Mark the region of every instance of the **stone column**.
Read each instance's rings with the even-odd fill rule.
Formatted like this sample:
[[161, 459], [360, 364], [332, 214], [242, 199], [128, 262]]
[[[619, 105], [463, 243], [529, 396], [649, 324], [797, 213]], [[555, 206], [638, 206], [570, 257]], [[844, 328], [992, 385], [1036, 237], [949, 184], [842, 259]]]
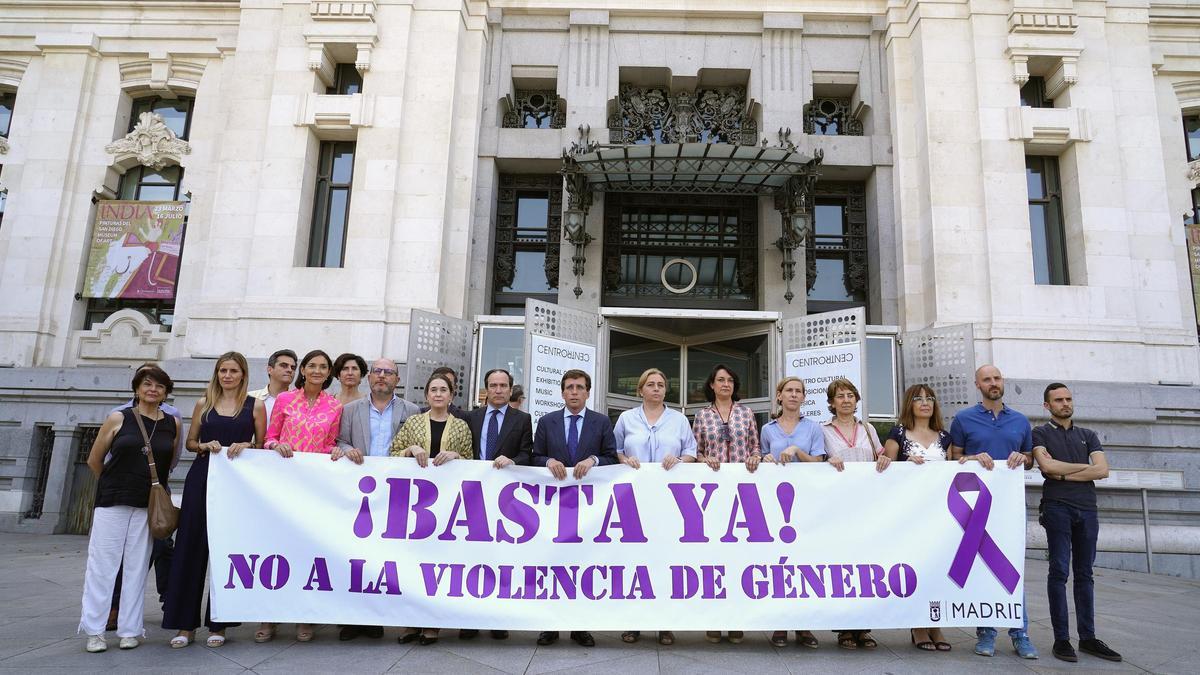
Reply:
[[46, 532], [61, 533], [66, 530], [65, 518], [70, 507], [71, 485], [74, 469], [74, 455], [80, 434], [78, 425], [54, 425], [53, 430], [55, 435], [42, 510], [41, 520]]
[[93, 33], [42, 33], [33, 39], [42, 56], [31, 61], [18, 92], [17, 114], [30, 122], [11, 152], [21, 171], [6, 174], [10, 197], [4, 225], [11, 241], [0, 277], [0, 351], [4, 361], [25, 365], [51, 363], [62, 357], [53, 347], [63, 344], [70, 327], [71, 298], [75, 293], [81, 266], [86, 264], [86, 248], [82, 245], [87, 209], [73, 202], [72, 195], [91, 193], [80, 165], [87, 149], [82, 143], [94, 99], [91, 95], [99, 64], [99, 40]]

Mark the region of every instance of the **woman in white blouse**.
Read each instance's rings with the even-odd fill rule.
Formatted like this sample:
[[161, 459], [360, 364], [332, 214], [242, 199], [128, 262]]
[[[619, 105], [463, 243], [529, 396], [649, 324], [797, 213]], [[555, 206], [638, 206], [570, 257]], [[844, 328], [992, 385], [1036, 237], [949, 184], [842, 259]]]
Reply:
[[[618, 419], [614, 431], [615, 443], [619, 461], [635, 469], [640, 468], [642, 462], [661, 463], [664, 469], [669, 470], [679, 462], [696, 462], [697, 444], [688, 420], [681, 412], [666, 407], [664, 403], [668, 387], [665, 374], [660, 369], [652, 368], [643, 372], [638, 381], [637, 392], [643, 401], [642, 405], [623, 412]], [[664, 645], [674, 644], [674, 634], [670, 631], [659, 631], [658, 642]], [[640, 631], [625, 631], [621, 637], [624, 642], [633, 643], [640, 638]]]

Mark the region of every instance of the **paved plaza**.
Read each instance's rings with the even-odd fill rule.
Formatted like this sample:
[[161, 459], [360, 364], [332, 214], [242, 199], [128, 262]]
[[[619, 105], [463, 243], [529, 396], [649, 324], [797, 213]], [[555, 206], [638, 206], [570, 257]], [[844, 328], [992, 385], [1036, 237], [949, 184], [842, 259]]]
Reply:
[[1125, 663], [1114, 664], [1081, 654], [1079, 664], [1066, 664], [1050, 656], [1052, 637], [1044, 591], [1045, 562], [1028, 561], [1031, 635], [1043, 658], [1022, 662], [1001, 638], [996, 658], [973, 656], [973, 633], [960, 629], [945, 630], [955, 649], [948, 654], [930, 654], [912, 649], [906, 630], [875, 630], [881, 646], [873, 652], [838, 650], [831, 633], [820, 632], [820, 650], [770, 647], [765, 633], [748, 633], [742, 645], [708, 644], [700, 633], [680, 633], [674, 646], [660, 647], [652, 639], [626, 646], [616, 633], [597, 633], [595, 648], [580, 648], [565, 638], [552, 647], [536, 647], [536, 633], [516, 632], [503, 643], [483, 636], [473, 641], [458, 641], [456, 631], [444, 631], [440, 643], [426, 647], [396, 644], [394, 629], [381, 640], [362, 638], [346, 643], [338, 642], [336, 627], [322, 626], [311, 644], [294, 643], [287, 625], [273, 643], [253, 644], [253, 625], [230, 630], [228, 644], [216, 650], [197, 645], [175, 651], [166, 646], [171, 633], [158, 627], [162, 615], [155, 597], [147, 594], [147, 640], [136, 650], [120, 652], [111, 633], [108, 653], [86, 654], [76, 633], [87, 537], [0, 534], [0, 672], [196, 672], [385, 673], [604, 673], [610, 675], [646, 673], [868, 673], [1032, 671], [1200, 673], [1200, 583], [1136, 573], [1096, 570], [1098, 635], [1125, 656]]

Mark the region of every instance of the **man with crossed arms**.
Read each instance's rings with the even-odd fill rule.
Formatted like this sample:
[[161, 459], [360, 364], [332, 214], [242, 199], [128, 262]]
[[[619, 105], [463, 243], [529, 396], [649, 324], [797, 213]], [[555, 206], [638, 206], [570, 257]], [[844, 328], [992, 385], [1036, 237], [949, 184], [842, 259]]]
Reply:
[[[963, 463], [969, 460], [977, 461], [987, 470], [992, 470], [996, 461], [1004, 461], [1009, 469], [1026, 469], [1032, 467], [1032, 430], [1027, 417], [1004, 404], [1004, 379], [999, 369], [992, 365], [984, 365], [977, 369], [974, 382], [982, 397], [982, 403], [958, 411], [953, 420], [950, 431], [951, 440], [950, 457]], [[1008, 629], [1014, 649], [1021, 658], [1038, 659], [1038, 652], [1028, 637], [1028, 614], [1023, 612], [1023, 627]], [[975, 654], [989, 657], [994, 656], [997, 630], [992, 627], [978, 627]]]
[[[492, 369], [485, 374], [486, 404], [467, 413], [465, 418], [471, 430], [474, 455], [478, 460], [491, 461], [496, 469], [500, 469], [514, 465], [530, 465], [533, 447], [531, 415], [511, 406], [510, 401], [513, 379], [510, 373], [503, 369]], [[473, 639], [479, 634], [479, 629], [461, 629], [459, 633], [459, 639]], [[493, 639], [507, 639], [510, 631], [493, 629], [490, 633]]]
[[[398, 381], [398, 371], [394, 361], [384, 358], [373, 361], [367, 377], [371, 395], [355, 400], [344, 407], [336, 440], [337, 446], [331, 453], [331, 460], [336, 461], [344, 456], [357, 464], [362, 464], [364, 455], [376, 457], [388, 457], [391, 440], [406, 419], [420, 410], [416, 405], [398, 397], [394, 394]], [[367, 626], [343, 625], [339, 634], [339, 641], [352, 640], [361, 634], [373, 638], [381, 638], [383, 633], [383, 626]]]
[[1044, 406], [1051, 414], [1051, 420], [1033, 430], [1033, 453], [1044, 477], [1039, 521], [1046, 530], [1049, 556], [1047, 590], [1054, 636], [1053, 655], [1060, 660], [1077, 663], [1078, 657], [1070, 642], [1069, 619], [1066, 591], [1067, 572], [1074, 571], [1074, 595], [1080, 651], [1110, 661], [1121, 661], [1122, 657], [1095, 636], [1094, 613], [1094, 589], [1092, 573], [1098, 533], [1097, 503], [1094, 481], [1108, 477], [1108, 464], [1098, 437], [1092, 430], [1073, 424], [1073, 397], [1066, 385], [1055, 381], [1044, 389]]
[[[607, 416], [585, 408], [591, 385], [591, 376], [583, 370], [571, 369], [562, 374], [561, 391], [565, 405], [562, 411], [549, 412], [540, 418], [534, 438], [532, 462], [534, 466], [545, 466], [559, 481], [566, 478], [568, 468], [572, 468], [575, 480], [582, 479], [595, 466], [612, 465], [618, 463], [612, 424]], [[581, 646], [590, 647], [596, 645], [593, 637], [589, 631], [572, 631], [569, 637]], [[552, 644], [559, 639], [559, 631], [544, 631], [539, 634], [537, 644], [543, 646]]]

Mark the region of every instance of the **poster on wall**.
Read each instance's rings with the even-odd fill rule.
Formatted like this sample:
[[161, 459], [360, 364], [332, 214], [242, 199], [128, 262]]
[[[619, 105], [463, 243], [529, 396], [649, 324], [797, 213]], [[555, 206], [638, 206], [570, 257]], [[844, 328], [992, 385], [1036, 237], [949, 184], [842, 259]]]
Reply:
[[1185, 228], [1190, 267], [1194, 304], [1196, 315], [1200, 317], [1200, 225], [1190, 225]]
[[541, 416], [562, 408], [561, 383], [563, 373], [571, 369], [583, 370], [592, 377], [593, 385], [586, 404], [588, 408], [592, 408], [595, 400], [595, 370], [596, 350], [594, 346], [538, 335], [532, 335], [530, 371], [527, 375], [531, 385], [527, 392], [527, 410], [531, 415], [535, 428]]
[[[861, 343], [852, 343], [790, 351], [785, 353], [785, 375], [800, 377], [805, 381], [806, 399], [801, 407], [801, 414], [819, 423], [826, 421], [832, 416], [828, 408], [826, 389], [829, 383], [838, 378], [848, 379], [861, 392], [866, 392], [862, 376], [863, 369], [861, 363], [863, 351]], [[865, 406], [860, 404], [859, 418], [865, 418]]]
[[184, 233], [185, 201], [136, 201], [106, 200], [98, 202], [82, 296], [90, 298], [174, 300], [180, 257]]

